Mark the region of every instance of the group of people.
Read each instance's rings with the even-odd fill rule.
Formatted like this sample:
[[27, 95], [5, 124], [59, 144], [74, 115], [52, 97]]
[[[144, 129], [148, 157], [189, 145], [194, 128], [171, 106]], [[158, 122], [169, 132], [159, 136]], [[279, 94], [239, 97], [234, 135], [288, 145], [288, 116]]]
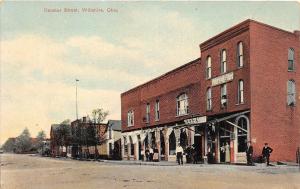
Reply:
[[[267, 166], [271, 165], [270, 164], [270, 156], [273, 151], [273, 149], [267, 145], [269, 144], [267, 143], [265, 143], [262, 151], [262, 160], [267, 162]], [[253, 165], [253, 146], [251, 145], [251, 141], [248, 141], [247, 146], [246, 152], [247, 160], [247, 165]]]
[[150, 146], [151, 147], [147, 147], [144, 152], [143, 149], [141, 153], [142, 156], [142, 160], [144, 160], [144, 156], [145, 154], [146, 161], [158, 161], [159, 159], [158, 154], [158, 150], [157, 148], [153, 148]]

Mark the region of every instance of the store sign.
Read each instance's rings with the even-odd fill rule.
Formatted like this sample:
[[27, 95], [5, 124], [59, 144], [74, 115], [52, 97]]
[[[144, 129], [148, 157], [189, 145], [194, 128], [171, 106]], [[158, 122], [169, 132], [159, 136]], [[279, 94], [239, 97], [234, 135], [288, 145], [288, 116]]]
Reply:
[[234, 75], [232, 71], [231, 73], [230, 73], [223, 75], [217, 77], [212, 79], [212, 86], [215, 86], [220, 85], [224, 83], [226, 83], [233, 80]]
[[203, 117], [198, 117], [187, 119], [184, 120], [185, 124], [188, 125], [196, 124], [205, 123], [207, 121], [207, 117], [205, 116], [201, 116]]

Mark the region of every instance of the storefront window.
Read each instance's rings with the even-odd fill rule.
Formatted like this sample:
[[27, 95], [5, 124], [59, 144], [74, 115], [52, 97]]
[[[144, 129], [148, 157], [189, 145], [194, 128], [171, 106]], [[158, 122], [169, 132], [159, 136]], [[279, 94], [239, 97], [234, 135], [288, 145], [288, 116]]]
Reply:
[[238, 152], [245, 152], [247, 148], [247, 132], [248, 134], [247, 120], [243, 117], [238, 120], [238, 126], [242, 128], [243, 129], [237, 129], [238, 146]]
[[174, 131], [173, 130], [169, 137], [169, 154], [171, 155], [175, 155], [176, 147], [176, 139]]
[[183, 148], [184, 149], [187, 147], [188, 143], [188, 141], [186, 131], [181, 130], [180, 133], [180, 144]]

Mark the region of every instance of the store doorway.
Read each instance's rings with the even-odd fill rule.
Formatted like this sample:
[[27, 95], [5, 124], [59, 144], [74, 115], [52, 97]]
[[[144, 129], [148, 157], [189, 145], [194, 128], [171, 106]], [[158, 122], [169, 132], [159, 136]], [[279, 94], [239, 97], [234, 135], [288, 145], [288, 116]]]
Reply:
[[198, 162], [202, 161], [202, 136], [198, 134], [197, 133], [194, 137], [194, 141], [195, 155], [194, 157], [196, 162]]

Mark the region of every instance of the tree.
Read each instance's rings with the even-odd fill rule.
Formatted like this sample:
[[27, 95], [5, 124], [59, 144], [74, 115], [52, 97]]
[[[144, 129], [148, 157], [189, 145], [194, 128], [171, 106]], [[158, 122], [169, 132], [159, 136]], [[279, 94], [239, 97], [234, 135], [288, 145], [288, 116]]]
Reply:
[[105, 111], [101, 108], [97, 108], [99, 109], [94, 109], [92, 112], [92, 116], [94, 124], [95, 123], [100, 123], [104, 121], [109, 114], [109, 112], [107, 111]]
[[44, 131], [42, 130], [40, 131], [39, 131], [36, 138], [37, 138], [37, 141], [36, 146], [35, 146], [38, 151], [38, 152], [42, 152], [44, 144], [44, 142], [46, 139], [46, 135]]
[[26, 127], [23, 131], [16, 139], [15, 146], [16, 144], [16, 150], [17, 152], [22, 153], [30, 151], [32, 147], [32, 143], [29, 131]]
[[15, 142], [15, 138], [8, 138], [4, 144], [2, 145], [2, 149], [6, 152], [14, 152], [16, 148]]

